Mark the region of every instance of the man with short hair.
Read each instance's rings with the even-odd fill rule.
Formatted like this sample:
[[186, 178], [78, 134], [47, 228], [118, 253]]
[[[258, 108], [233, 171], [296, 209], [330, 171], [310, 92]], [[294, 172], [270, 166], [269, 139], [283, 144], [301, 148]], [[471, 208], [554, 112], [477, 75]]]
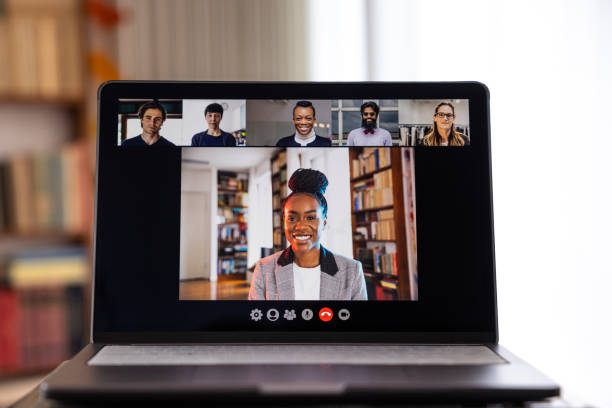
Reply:
[[392, 146], [392, 138], [390, 133], [384, 129], [376, 127], [377, 118], [379, 113], [379, 107], [375, 102], [369, 101], [362, 104], [360, 110], [362, 118], [362, 125], [360, 128], [352, 130], [348, 136], [348, 146]]
[[223, 107], [218, 103], [211, 103], [205, 108], [204, 115], [206, 121], [208, 125], [208, 129], [202, 132], [195, 134], [192, 138], [191, 146], [206, 146], [210, 147], [215, 146], [236, 146], [236, 140], [233, 135], [220, 129], [220, 125], [223, 115]]
[[175, 146], [174, 144], [160, 135], [159, 132], [166, 118], [166, 111], [162, 104], [159, 101], [155, 100], [141, 105], [138, 110], [138, 117], [140, 120], [142, 131], [141, 135], [126, 139], [122, 141], [121, 146]]

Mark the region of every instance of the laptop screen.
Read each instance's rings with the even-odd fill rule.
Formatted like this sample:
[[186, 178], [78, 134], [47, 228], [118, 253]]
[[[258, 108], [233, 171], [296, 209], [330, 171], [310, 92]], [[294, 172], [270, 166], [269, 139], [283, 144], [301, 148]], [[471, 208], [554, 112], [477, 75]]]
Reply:
[[[492, 333], [495, 325], [487, 99], [480, 84], [446, 85], [447, 93], [412, 85], [310, 84], [301, 95], [295, 93], [300, 84], [245, 84], [238, 98], [231, 84], [198, 84], [177, 93], [177, 83], [114, 83], [101, 88], [95, 281], [94, 332], [120, 332], [319, 331], [455, 332]], [[335, 87], [334, 97], [321, 97]]]

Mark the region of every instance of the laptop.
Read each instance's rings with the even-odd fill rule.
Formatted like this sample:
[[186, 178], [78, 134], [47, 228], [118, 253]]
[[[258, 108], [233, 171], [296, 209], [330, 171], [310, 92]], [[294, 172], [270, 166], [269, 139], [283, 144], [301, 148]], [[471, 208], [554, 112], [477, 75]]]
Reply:
[[303, 401], [356, 402], [496, 402], [538, 400], [559, 395], [560, 387], [498, 344], [492, 205], [489, 102], [487, 86], [476, 82], [415, 83], [332, 83], [144, 82], [116, 81], [103, 84], [99, 91], [95, 234], [91, 342], [71, 360], [62, 364], [41, 383], [44, 397], [63, 400], [93, 400], [135, 398], [175, 401], [180, 399], [290, 403]]

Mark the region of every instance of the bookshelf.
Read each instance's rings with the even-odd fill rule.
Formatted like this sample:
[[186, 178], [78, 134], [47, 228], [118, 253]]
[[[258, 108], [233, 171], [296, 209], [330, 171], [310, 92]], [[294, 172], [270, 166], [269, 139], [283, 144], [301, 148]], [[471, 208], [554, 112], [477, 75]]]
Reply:
[[353, 258], [361, 261], [364, 269], [369, 299], [381, 300], [410, 299], [410, 281], [405, 222], [402, 168], [402, 150], [389, 148], [353, 148], [348, 151], [351, 167], [351, 179]]
[[74, 354], [86, 343], [89, 326], [89, 317], [93, 206], [93, 175], [94, 145], [87, 137], [85, 88], [87, 76], [85, 58], [87, 40], [85, 33], [84, 2], [77, 0], [54, 2], [36, 0], [24, 1], [6, 0], [0, 9], [0, 110], [7, 137], [0, 138], [0, 317], [0, 380], [47, 371]]
[[248, 186], [248, 173], [241, 173], [218, 171], [218, 203], [217, 208], [218, 222], [218, 264], [217, 275], [219, 279], [246, 279], [247, 263], [247, 248]]
[[282, 223], [282, 203], [287, 194], [287, 156], [286, 149], [284, 148], [275, 153], [271, 159], [272, 202], [273, 212], [273, 252], [277, 252], [285, 249], [287, 245]]

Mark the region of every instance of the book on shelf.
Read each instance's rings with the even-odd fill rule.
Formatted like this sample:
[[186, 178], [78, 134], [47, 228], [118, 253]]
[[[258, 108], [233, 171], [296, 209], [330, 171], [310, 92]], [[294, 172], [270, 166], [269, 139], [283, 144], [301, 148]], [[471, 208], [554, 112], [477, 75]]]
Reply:
[[59, 247], [26, 251], [13, 255], [1, 272], [0, 299], [0, 372], [17, 372], [26, 370], [47, 369], [68, 358], [82, 347], [84, 339], [84, 288], [87, 281], [89, 268], [86, 253], [82, 247]]
[[247, 192], [236, 191], [231, 193], [225, 192], [218, 192], [218, 201], [220, 205], [229, 207], [233, 206], [240, 207], [244, 207], [248, 206], [248, 201], [249, 197]]
[[395, 230], [394, 211], [392, 208], [384, 210], [363, 212], [355, 215], [357, 226], [355, 230], [354, 237], [355, 240], [395, 240]]
[[218, 264], [218, 271], [219, 275], [229, 275], [237, 273], [246, 273], [247, 265], [245, 257], [234, 257], [232, 258], [223, 258], [219, 259]]
[[280, 228], [282, 227], [281, 218], [281, 213], [279, 212], [274, 212], [273, 215], [273, 228]]
[[0, 34], [4, 37], [0, 41], [0, 61], [8, 61], [5, 68], [0, 71], [0, 92], [10, 95], [66, 99], [76, 99], [82, 97], [84, 74], [84, 70], [80, 22], [81, 18], [81, 5], [80, 1], [39, 2], [7, 0], [4, 6], [5, 13], [0, 16]]
[[0, 229], [18, 232], [49, 231], [62, 231], [72, 233], [82, 233], [90, 227], [93, 194], [87, 158], [86, 144], [68, 145], [58, 152], [40, 153], [28, 156], [17, 156], [0, 163], [0, 192], [2, 199], [0, 222]]
[[376, 247], [372, 248], [360, 247], [357, 250], [357, 259], [361, 262], [365, 273], [383, 274], [387, 275], [398, 276], [397, 253], [395, 252], [387, 253], [384, 247]]
[[240, 192], [248, 192], [248, 174], [227, 172], [218, 172], [218, 187], [220, 190], [224, 190]]
[[219, 227], [219, 240], [224, 241], [235, 241], [246, 242], [246, 224], [243, 222], [229, 222]]
[[357, 211], [365, 209], [387, 206], [393, 204], [393, 191], [392, 174], [391, 169], [388, 169], [375, 174], [370, 178], [354, 183], [352, 187], [353, 191], [353, 210]]
[[284, 235], [282, 229], [274, 229], [273, 234], [273, 243], [274, 247], [281, 247], [283, 242]]
[[377, 170], [391, 165], [391, 149], [387, 148], [363, 148], [362, 152], [358, 156], [358, 158], [352, 160], [352, 179], [373, 172]]

